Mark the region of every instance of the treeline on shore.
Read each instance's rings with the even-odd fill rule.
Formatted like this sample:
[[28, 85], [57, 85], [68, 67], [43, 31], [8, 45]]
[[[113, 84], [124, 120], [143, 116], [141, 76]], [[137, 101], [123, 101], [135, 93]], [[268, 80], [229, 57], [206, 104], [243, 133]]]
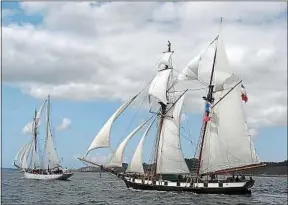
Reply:
[[[242, 173], [246, 175], [287, 175], [288, 171], [288, 162], [287, 160], [280, 162], [262, 162], [267, 166], [255, 168], [241, 171], [241, 173]], [[194, 158], [188, 159], [185, 158], [187, 165], [191, 172], [195, 171], [198, 164], [198, 160]], [[99, 172], [101, 168], [97, 167], [88, 166], [86, 167], [82, 167], [78, 169], [74, 171], [87, 172]], [[151, 164], [143, 163], [143, 167], [145, 172], [149, 172], [148, 171], [153, 169], [154, 164]], [[123, 164], [123, 170], [118, 170], [120, 171], [124, 171], [128, 166], [128, 164], [124, 163]]]

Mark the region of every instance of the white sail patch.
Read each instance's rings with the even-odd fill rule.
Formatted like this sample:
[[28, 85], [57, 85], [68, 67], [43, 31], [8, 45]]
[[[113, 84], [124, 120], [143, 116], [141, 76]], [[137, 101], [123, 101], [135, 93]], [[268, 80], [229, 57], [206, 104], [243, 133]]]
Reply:
[[44, 156], [44, 161], [43, 168], [45, 169], [49, 168], [50, 169], [61, 166], [60, 165], [60, 162], [58, 157], [57, 152], [55, 147], [53, 138], [50, 127], [50, 124], [48, 124], [48, 134], [46, 140], [46, 144]]
[[33, 148], [33, 143], [31, 143], [33, 142], [29, 143], [25, 150], [24, 154], [21, 161], [21, 165], [20, 167], [24, 169], [30, 168], [29, 167], [29, 157], [31, 153], [31, 149]]
[[199, 67], [199, 63], [201, 58], [201, 54], [194, 58], [186, 65], [182, 71], [178, 76], [178, 80], [196, 80], [198, 79]]
[[232, 71], [226, 52], [224, 44], [221, 39], [222, 38], [218, 38], [218, 43], [216, 57], [214, 68], [214, 90], [215, 92], [224, 90], [224, 84], [226, 80], [227, 79], [232, 75]]
[[161, 58], [158, 65], [159, 69], [161, 66], [161, 65], [168, 66], [170, 68], [171, 68], [172, 62], [172, 58], [171, 58], [173, 53], [171, 52], [166, 52]]
[[158, 71], [158, 72], [155, 77], [151, 83], [148, 93], [153, 96], [161, 102], [165, 104], [166, 106], [167, 102], [167, 88], [169, 77], [171, 70], [172, 69], [166, 69], [164, 70]]
[[181, 148], [180, 135], [180, 123], [181, 119], [180, 119], [185, 93], [168, 112], [164, 118], [160, 136], [159, 143], [157, 161], [157, 173], [166, 174], [185, 174], [190, 172], [185, 161], [183, 153]]
[[[238, 85], [224, 98], [213, 108], [211, 114], [212, 120], [208, 122], [203, 144], [200, 170], [200, 174], [218, 171], [230, 168], [246, 166], [247, 165], [260, 163], [259, 159], [254, 148], [254, 146], [245, 124], [245, 118], [242, 105], [240, 85]], [[215, 98], [219, 99], [229, 91], [224, 91], [221, 93], [219, 92], [215, 94]]]
[[145, 138], [146, 137], [154, 122], [153, 120], [152, 122], [148, 127], [140, 140], [135, 152], [132, 158], [131, 162], [128, 166], [127, 170], [126, 171], [127, 173], [131, 172], [136, 173], [140, 173], [144, 174], [143, 163], [143, 149]]
[[133, 130], [122, 142], [117, 148], [116, 151], [112, 157], [111, 161], [110, 161], [106, 167], [114, 166], [118, 167], [122, 167], [123, 159], [123, 155], [128, 142], [148, 121], [141, 123], [138, 127]]
[[100, 130], [96, 136], [88, 149], [87, 154], [94, 149], [98, 148], [102, 148], [109, 147], [110, 145], [110, 136], [113, 123], [117, 120], [117, 119], [126, 109], [135, 99], [138, 95], [136, 95], [124, 103], [109, 119], [104, 125], [101, 130]]

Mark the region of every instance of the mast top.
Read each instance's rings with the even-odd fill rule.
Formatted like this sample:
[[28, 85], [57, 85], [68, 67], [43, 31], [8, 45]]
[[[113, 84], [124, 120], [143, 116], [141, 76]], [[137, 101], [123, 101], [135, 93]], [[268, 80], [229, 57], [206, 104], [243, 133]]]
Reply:
[[168, 39], [168, 46], [167, 44], [168, 48], [168, 52], [171, 52], [171, 43]]

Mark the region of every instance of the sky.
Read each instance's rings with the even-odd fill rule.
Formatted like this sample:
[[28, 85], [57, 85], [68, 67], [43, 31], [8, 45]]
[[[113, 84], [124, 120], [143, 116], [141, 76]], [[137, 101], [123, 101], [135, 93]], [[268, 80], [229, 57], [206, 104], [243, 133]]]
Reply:
[[[175, 69], [182, 70], [189, 61], [212, 41], [218, 33], [220, 16], [224, 17], [221, 32], [234, 73], [242, 78], [248, 94], [248, 102], [244, 105], [248, 123], [258, 155], [262, 161], [282, 161], [287, 159], [287, 8], [286, 2], [172, 2], [166, 3], [149, 2], [141, 3], [107, 2], [103, 3], [83, 2], [2, 2], [2, 9], [2, 163], [2, 167], [12, 167], [13, 160], [21, 146], [31, 138], [25, 127], [31, 120], [35, 109], [39, 107], [47, 95], [51, 94], [51, 117], [58, 155], [63, 159], [63, 165], [73, 168], [84, 165], [76, 158], [85, 154], [93, 139], [107, 120], [123, 102], [146, 86], [156, 73], [155, 65], [170, 39], [174, 51], [173, 62]], [[195, 146], [200, 133], [203, 111], [203, 92], [196, 92], [187, 97], [184, 104], [186, 129], [186, 136], [181, 139], [184, 155], [189, 158], [194, 156]], [[113, 127], [111, 138], [112, 151], [129, 132], [148, 116], [146, 111], [139, 100], [119, 118]], [[129, 143], [125, 155], [125, 161], [129, 162], [141, 136], [139, 132]], [[99, 162], [105, 160], [110, 150], [93, 150], [88, 156]], [[147, 136], [144, 147], [144, 161], [149, 161], [154, 136]], [[40, 135], [45, 133], [41, 127]]]

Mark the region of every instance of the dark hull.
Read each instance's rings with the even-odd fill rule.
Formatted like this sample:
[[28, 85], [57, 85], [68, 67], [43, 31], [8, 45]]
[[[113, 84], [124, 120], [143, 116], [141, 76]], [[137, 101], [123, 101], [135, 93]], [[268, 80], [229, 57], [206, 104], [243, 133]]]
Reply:
[[236, 194], [234, 195], [241, 194], [251, 194], [251, 190], [250, 189], [254, 184], [254, 180], [250, 181], [249, 181], [242, 187], [234, 187], [216, 188], [200, 187], [202, 188], [190, 187], [183, 187], [171, 186], [157, 185], [141, 184], [132, 182], [125, 179], [123, 179], [127, 187], [130, 188], [142, 190], [147, 190], [166, 191], [185, 192], [191, 192], [199, 194]]

